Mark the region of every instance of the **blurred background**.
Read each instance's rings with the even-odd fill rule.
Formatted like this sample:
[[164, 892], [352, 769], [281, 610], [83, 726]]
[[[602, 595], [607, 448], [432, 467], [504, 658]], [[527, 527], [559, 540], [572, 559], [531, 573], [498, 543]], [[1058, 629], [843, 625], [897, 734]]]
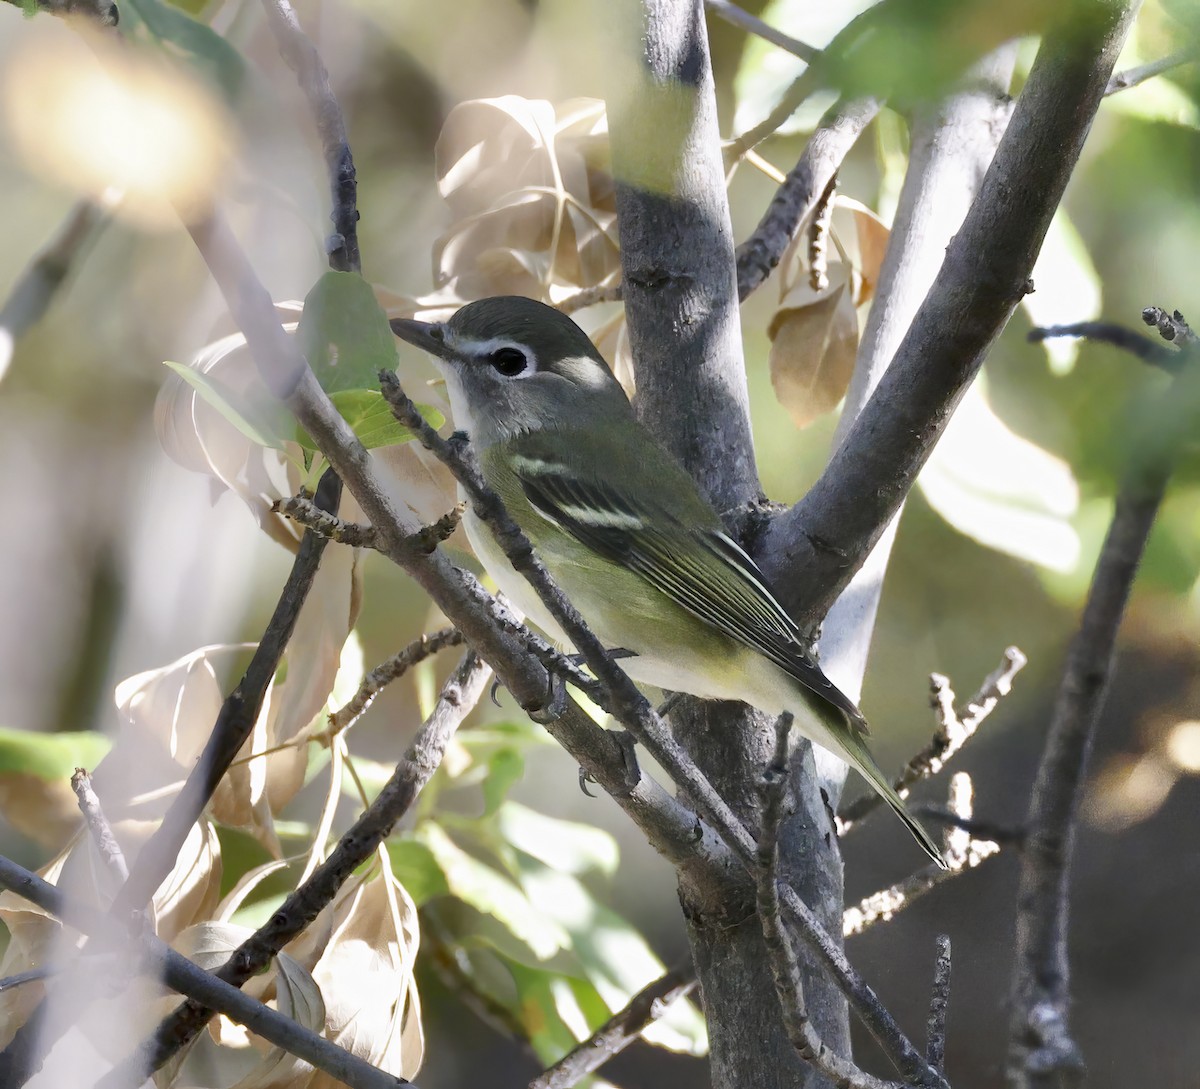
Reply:
[[[20, 340], [0, 386], [0, 447], [6, 527], [0, 542], [0, 727], [28, 733], [114, 730], [114, 685], [205, 645], [257, 639], [289, 568], [291, 555], [263, 533], [243, 503], [165, 455], [154, 430], [154, 404], [169, 361], [186, 361], [233, 326], [187, 234], [167, 216], [141, 218], [117, 209], [88, 242], [43, 320]], [[1104, 346], [1047, 349], [1024, 339], [1035, 318], [1022, 308], [986, 365], [986, 424], [954, 440], [905, 509], [862, 695], [882, 767], [898, 768], [932, 733], [928, 673], [946, 673], [964, 701], [1014, 643], [1030, 663], [956, 766], [973, 774], [977, 815], [1010, 826], [1021, 822], [1054, 691], [1144, 399], [1167, 378]], [[1120, 656], [1091, 767], [1073, 879], [1073, 1023], [1096, 1089], [1146, 1082], [1168, 1089], [1196, 1084], [1200, 946], [1191, 906], [1200, 892], [1200, 652], [1200, 467], [1192, 450], [1183, 461], [1153, 536], [1120, 642]], [[438, 191], [433, 149], [449, 111], [466, 100], [511, 95], [554, 102], [604, 95], [612, 42], [572, 0], [458, 0], [452, 11], [413, 2], [330, 0], [295, 5], [329, 70], [348, 123], [358, 173], [364, 277], [411, 300], [440, 289], [431, 253], [454, 218]], [[1195, 255], [1200, 247], [1200, 73], [1192, 64], [1106, 101], [1035, 276], [1036, 321], [1055, 323], [1098, 317], [1135, 327], [1148, 304], [1192, 314]], [[192, 176], [216, 163], [219, 199], [275, 299], [301, 299], [325, 268], [328, 186], [308, 113], [254, 2], [189, 2], [179, 6], [216, 28], [245, 59], [236, 96], [197, 76], [212, 111], [211, 146], [191, 139]], [[957, 1085], [1000, 1086], [1012, 941], [1016, 860], [1007, 851], [849, 944], [851, 957], [910, 1033], [921, 1034], [937, 932], [950, 933], [955, 953], [947, 1068]], [[85, 141], [88, 133], [54, 128], [54, 89], [78, 62], [79, 34], [59, 21], [0, 4], [0, 300], [5, 299], [90, 183], [52, 156], [54, 141]], [[666, 964], [687, 950], [670, 873], [609, 801], [580, 794], [573, 762], [553, 745], [531, 747], [511, 796], [553, 816], [604, 828], [620, 845], [620, 866], [588, 886], [639, 928]], [[767, 329], [781, 296], [774, 278], [747, 302], [742, 315], [760, 470], [769, 497], [792, 503], [820, 473], [836, 417], [799, 429], [771, 388]], [[419, 971], [428, 1037], [423, 1089], [465, 1084], [521, 1085], [540, 1068], [528, 1049], [504, 1038], [428, 966]], [[734, 136], [765, 115], [799, 63], [710, 18], [723, 135]], [[368, 555], [359, 632], [368, 668], [438, 623], [426, 600], [397, 568]], [[905, 164], [905, 120], [886, 110], [861, 139], [841, 174], [840, 190], [890, 219]], [[845, 843], [848, 903], [898, 879], [911, 859], [896, 822], [873, 818]], [[419, 722], [419, 674], [389, 688], [354, 734], [354, 751], [385, 764], [395, 759]], [[612, 1081], [627, 1088], [706, 1085], [705, 1062], [637, 1045], [610, 1066]], [[0, 764], [0, 852], [36, 867], [54, 852], [30, 832], [26, 779]], [[1146, 3], [1120, 68], [1185, 47], [1194, 25], [1188, 5]], [[804, 3], [745, 4], [796, 37], [819, 47], [866, 5], [830, 0], [815, 13]], [[776, 184], [743, 164], [730, 185], [736, 238], [752, 231]], [[758, 150], [780, 171], [792, 166], [826, 98]], [[320, 785], [301, 791], [288, 815], [300, 820], [320, 802]], [[402, 355], [409, 388], [433, 376], [418, 357]], [[502, 708], [481, 707], [480, 721], [511, 721], [514, 707], [502, 694]], [[95, 125], [111, 121], [111, 103], [93, 100]], [[236, 873], [237, 837], [228, 840], [227, 871]], [[449, 800], [469, 815], [476, 798]], [[944, 783], [920, 791], [940, 801]]]

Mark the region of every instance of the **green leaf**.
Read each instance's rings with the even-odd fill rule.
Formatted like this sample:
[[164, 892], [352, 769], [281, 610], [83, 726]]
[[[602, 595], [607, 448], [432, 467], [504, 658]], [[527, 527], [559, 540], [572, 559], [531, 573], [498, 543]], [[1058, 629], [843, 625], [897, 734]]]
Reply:
[[546, 960], [570, 945], [568, 934], [560, 924], [550, 917], [510, 879], [459, 848], [437, 824], [427, 820], [418, 831], [419, 838], [428, 848], [444, 876], [451, 894], [500, 925], [539, 959]]
[[425, 844], [410, 838], [388, 841], [387, 848], [393, 875], [404, 887], [418, 907], [435, 897], [448, 895], [451, 890], [434, 854]]
[[619, 862], [619, 851], [616, 841], [609, 833], [589, 825], [552, 818], [513, 801], [507, 801], [500, 807], [497, 814], [499, 830], [505, 841], [553, 869], [564, 873], [579, 874], [592, 871], [613, 875]]
[[[597, 902], [578, 879], [533, 862], [522, 875], [521, 884], [530, 900], [538, 904], [568, 932], [572, 951], [581, 963], [587, 976], [611, 1011], [620, 1010], [637, 991], [664, 974], [666, 969], [644, 938], [631, 924], [609, 908]], [[691, 1003], [681, 1001], [673, 1004], [662, 1019], [644, 1033], [647, 1040], [672, 1050], [699, 1055], [707, 1049], [707, 1037], [703, 1019]]]
[[587, 1019], [577, 1000], [570, 981], [560, 974], [511, 962], [506, 962], [517, 991], [517, 1016], [529, 1035], [531, 1044], [543, 1062], [550, 1063], [561, 1057], [589, 1034]]
[[260, 446], [277, 449], [282, 448], [282, 440], [275, 435], [270, 425], [263, 422], [254, 422], [232, 403], [231, 396], [217, 380], [198, 370], [176, 362], [164, 361], [164, 365], [169, 368], [194, 389], [201, 398], [218, 412], [242, 434], [252, 442]]
[[[405, 443], [416, 436], [395, 419], [390, 407], [379, 390], [364, 388], [336, 391], [330, 394], [331, 401], [350, 426], [365, 448], [372, 449]], [[445, 418], [435, 409], [426, 405], [416, 405], [421, 416], [435, 428], [440, 427]], [[317, 448], [313, 441], [303, 429], [297, 425], [295, 439], [306, 451], [315, 452]]]
[[485, 817], [493, 814], [501, 807], [510, 788], [523, 777], [525, 764], [523, 756], [514, 748], [502, 748], [495, 753], [489, 761], [486, 775], [482, 785], [485, 805], [484, 812]]
[[230, 104], [236, 104], [247, 81], [248, 68], [240, 53], [224, 38], [210, 27], [178, 9], [158, 0], [127, 0], [120, 6], [124, 24], [130, 14], [143, 23], [151, 35], [176, 47], [217, 84]]
[[50, 781], [68, 778], [78, 766], [93, 770], [111, 747], [111, 741], [102, 734], [89, 731], [55, 733], [51, 734], [0, 728], [0, 772], [11, 772], [27, 774]]
[[361, 391], [375, 387], [380, 370], [395, 370], [398, 360], [394, 335], [370, 285], [355, 273], [330, 271], [321, 277], [307, 295], [297, 331], [299, 345], [323, 389], [330, 394], [345, 390]]

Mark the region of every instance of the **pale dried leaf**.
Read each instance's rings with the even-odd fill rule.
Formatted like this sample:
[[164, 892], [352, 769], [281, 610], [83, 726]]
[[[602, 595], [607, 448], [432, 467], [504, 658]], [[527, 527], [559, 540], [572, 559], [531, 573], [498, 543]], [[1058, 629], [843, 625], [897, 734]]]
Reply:
[[839, 195], [836, 199], [836, 208], [847, 212], [853, 216], [857, 246], [855, 266], [859, 276], [854, 282], [856, 289], [853, 300], [856, 307], [871, 301], [874, 296], [890, 236], [890, 228], [877, 213], [857, 200]]
[[[333, 929], [325, 951], [312, 974], [320, 986], [326, 1009], [326, 1035], [344, 1048], [391, 1073], [410, 1078], [419, 1068], [423, 1054], [419, 999], [413, 975], [419, 935], [415, 905], [388, 869], [386, 852], [381, 850], [377, 859], [366, 873], [347, 882], [333, 903]], [[309, 1089], [336, 1089], [339, 1083], [323, 1073], [315, 1074]]]
[[804, 281], [797, 282], [784, 299], [770, 323], [768, 332], [772, 342], [769, 357], [771, 381], [779, 402], [786, 408], [798, 427], [805, 427], [834, 409], [844, 396], [853, 372], [859, 337], [858, 317], [852, 300], [845, 264], [831, 264], [829, 286], [818, 293]]

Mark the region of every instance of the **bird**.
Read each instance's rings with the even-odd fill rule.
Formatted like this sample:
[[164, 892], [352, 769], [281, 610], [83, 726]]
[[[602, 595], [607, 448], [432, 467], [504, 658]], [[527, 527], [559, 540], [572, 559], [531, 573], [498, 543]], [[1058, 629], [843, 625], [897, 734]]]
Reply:
[[[606, 646], [627, 652], [620, 664], [635, 682], [704, 699], [741, 701], [773, 716], [790, 712], [797, 730], [853, 767], [894, 811], [930, 859], [945, 866], [940, 850], [882, 773], [867, 746], [868, 724], [858, 707], [824, 675], [795, 621], [780, 604], [754, 560], [727, 534], [717, 513], [685, 470], [637, 418], [626, 393], [589, 337], [569, 316], [535, 299], [499, 295], [467, 303], [442, 323], [395, 317], [390, 326], [398, 337], [432, 356], [446, 383], [454, 425], [467, 434], [485, 480], [499, 497], [561, 589]], [[462, 523], [475, 553], [502, 592], [545, 632], [566, 641], [540, 599], [468, 504]]]

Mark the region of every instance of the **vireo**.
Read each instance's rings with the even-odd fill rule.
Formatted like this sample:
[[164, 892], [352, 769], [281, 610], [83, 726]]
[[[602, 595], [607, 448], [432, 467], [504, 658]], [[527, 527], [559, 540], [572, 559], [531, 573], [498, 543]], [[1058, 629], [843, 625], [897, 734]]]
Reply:
[[[806, 649], [798, 627], [773, 596], [756, 564], [728, 535], [686, 471], [665, 452], [635, 416], [627, 396], [586, 334], [569, 317], [542, 303], [523, 297], [494, 297], [466, 304], [443, 324], [395, 318], [390, 325], [399, 337], [433, 355], [446, 379], [455, 423], [470, 436], [485, 479], [529, 538], [547, 569], [605, 645], [633, 652], [620, 663], [635, 681], [703, 698], [742, 701], [773, 715], [791, 711], [799, 731], [853, 766], [886, 801], [933, 860], [943, 863], [938, 847], [883, 776], [866, 746], [867, 723], [857, 706], [828, 680]], [[532, 588], [510, 565], [492, 535], [468, 508], [463, 523], [474, 550], [502, 591], [540, 626], [561, 639], [561, 634]]]

